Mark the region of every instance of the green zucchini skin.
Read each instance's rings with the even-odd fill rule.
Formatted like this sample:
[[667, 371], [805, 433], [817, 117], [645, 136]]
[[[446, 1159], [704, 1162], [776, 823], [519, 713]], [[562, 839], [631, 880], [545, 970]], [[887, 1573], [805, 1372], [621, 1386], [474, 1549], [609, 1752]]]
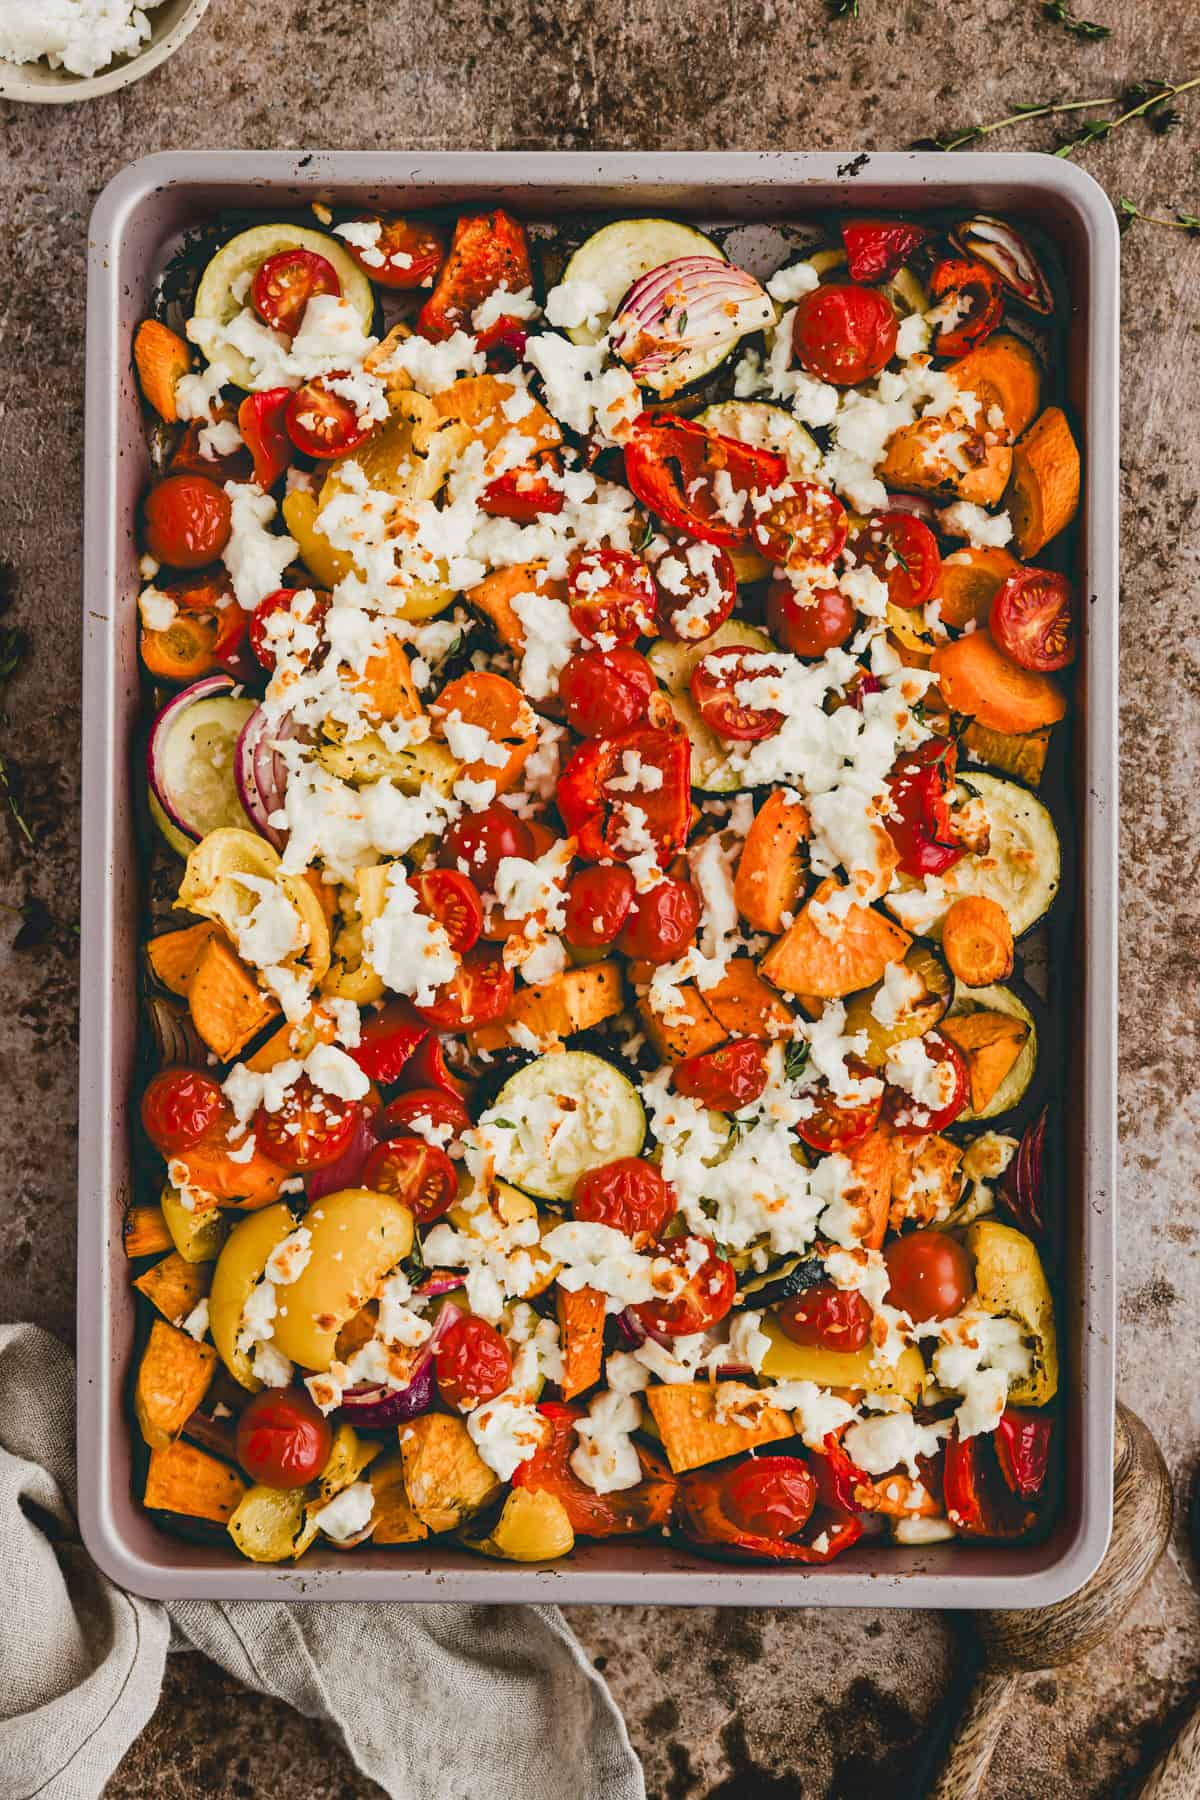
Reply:
[[961, 1016], [972, 1011], [997, 1011], [1025, 1020], [1033, 1029], [1016, 1063], [982, 1114], [975, 1114], [968, 1105], [948, 1129], [957, 1136], [960, 1130], [976, 1135], [981, 1125], [992, 1129], [999, 1122], [1004, 1131], [1018, 1133], [1018, 1124], [1032, 1114], [1044, 1094], [1050, 1055], [1050, 1026], [1045, 1003], [1020, 976], [1014, 976], [1004, 983], [976, 989], [958, 985], [945, 1017]]
[[[512, 1151], [504, 1157], [503, 1178], [537, 1199], [562, 1202], [570, 1199], [580, 1175], [614, 1160], [639, 1155], [645, 1141], [647, 1127], [644, 1107], [636, 1088], [615, 1065], [587, 1051], [568, 1051], [531, 1059], [502, 1084], [490, 1109], [491, 1120], [516, 1133]], [[546, 1114], [552, 1121], [554, 1104], [581, 1123], [555, 1156], [541, 1144], [547, 1132]]]
[[[624, 295], [638, 278], [663, 264], [683, 256], [705, 255], [728, 261], [721, 247], [697, 228], [663, 217], [617, 219], [589, 235], [569, 259], [560, 278], [563, 284], [575, 281], [590, 283], [604, 293], [607, 309], [597, 332], [582, 326], [568, 328], [567, 335], [575, 344], [592, 345], [600, 340]], [[730, 352], [724, 349], [712, 367], [725, 360]]]

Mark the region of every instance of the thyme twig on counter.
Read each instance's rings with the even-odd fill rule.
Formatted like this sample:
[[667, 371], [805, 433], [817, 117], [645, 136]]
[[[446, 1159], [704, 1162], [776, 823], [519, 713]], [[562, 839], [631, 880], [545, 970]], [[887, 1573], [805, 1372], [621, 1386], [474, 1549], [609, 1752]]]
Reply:
[[1200, 236], [1200, 217], [1181, 211], [1173, 218], [1143, 212], [1133, 201], [1122, 197], [1118, 203], [1118, 228], [1124, 233], [1138, 222], [1181, 231], [1188, 235]]
[[1065, 0], [1044, 0], [1041, 13], [1047, 21], [1060, 24], [1071, 34], [1085, 41], [1096, 41], [1107, 39], [1111, 34], [1111, 28], [1079, 16], [1071, 12]]
[[1016, 106], [1013, 112], [997, 120], [971, 126], [955, 134], [923, 138], [913, 141], [911, 148], [950, 152], [965, 147], [981, 138], [1013, 125], [1042, 117], [1119, 104], [1121, 96], [1102, 96], [1094, 98], [1063, 102], [1034, 103]]
[[[2, 707], [4, 689], [23, 661], [28, 649], [28, 641], [24, 632], [15, 627], [3, 626], [0, 630], [0, 711]], [[23, 814], [9, 779], [8, 763], [4, 755], [0, 753], [0, 791], [15, 823], [28, 844], [32, 846], [34, 841], [33, 834]]]
[[1181, 122], [1182, 116], [1175, 107], [1163, 109], [1163, 103], [1200, 86], [1200, 76], [1183, 83], [1141, 82], [1132, 84], [1114, 103], [1125, 108], [1114, 118], [1088, 121], [1077, 135], [1060, 145], [1056, 153], [1059, 157], [1069, 157], [1076, 149], [1108, 136], [1122, 125], [1140, 116], [1157, 135], [1163, 135]]
[[829, 14], [832, 18], [859, 18], [859, 0], [826, 0], [826, 7]]

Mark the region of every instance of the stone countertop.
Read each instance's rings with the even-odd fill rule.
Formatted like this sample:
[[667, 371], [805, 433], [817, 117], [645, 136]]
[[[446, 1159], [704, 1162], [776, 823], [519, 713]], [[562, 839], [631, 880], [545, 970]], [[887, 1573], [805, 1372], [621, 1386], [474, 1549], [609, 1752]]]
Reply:
[[[0, 176], [7, 256], [0, 302], [0, 553], [12, 567], [7, 620], [29, 632], [31, 654], [9, 687], [3, 755], [32, 843], [0, 802], [0, 992], [0, 1130], [7, 1190], [0, 1211], [0, 1318], [35, 1317], [69, 1337], [73, 1303], [72, 1237], [79, 778], [79, 593], [85, 225], [94, 196], [119, 166], [154, 149], [194, 147], [615, 148], [888, 148], [1041, 101], [1116, 93], [1132, 80], [1200, 75], [1200, 14], [1191, 0], [1079, 0], [1083, 11], [1114, 26], [1108, 42], [1084, 43], [1042, 18], [1040, 0], [996, 0], [941, 10], [903, 0], [861, 0], [861, 18], [831, 21], [821, 0], [650, 0], [644, 15], [614, 0], [506, 0], [487, 10], [460, 0], [276, 0], [268, 11], [243, 0], [217, 0], [195, 34], [167, 66], [117, 96], [67, 109], [0, 103]], [[1200, 1276], [1191, 1199], [1200, 1182], [1200, 1102], [1193, 1042], [1200, 997], [1200, 869], [1191, 830], [1200, 723], [1194, 610], [1200, 602], [1195, 470], [1200, 451], [1200, 241], [1140, 224], [1124, 240], [1123, 902], [1120, 1121], [1124, 1202], [1121, 1230], [1121, 1394], [1153, 1427], [1182, 1492], [1193, 1475], [1200, 1420], [1194, 1371]], [[896, 1794], [963, 1658], [953, 1622], [932, 1613], [584, 1609], [571, 1620], [623, 1705], [655, 1800]], [[1071, 1669], [1030, 1680], [1002, 1738], [990, 1792], [1012, 1800], [1121, 1796], [1195, 1696], [1200, 1608], [1181, 1536], [1116, 1641]], [[318, 1729], [190, 1657], [172, 1659], [160, 1711], [111, 1784], [110, 1793], [316, 1800], [375, 1792]], [[1182, 125], [1164, 138], [1134, 122], [1081, 158], [1110, 192], [1158, 213], [1199, 212], [1200, 90], [1181, 101]], [[1053, 148], [1053, 120], [987, 139], [994, 148]]]

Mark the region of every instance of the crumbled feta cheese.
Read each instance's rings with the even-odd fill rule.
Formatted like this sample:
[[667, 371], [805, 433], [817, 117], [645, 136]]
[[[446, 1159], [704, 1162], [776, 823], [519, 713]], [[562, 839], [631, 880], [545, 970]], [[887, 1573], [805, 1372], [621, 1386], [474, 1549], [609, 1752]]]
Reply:
[[597, 1495], [620, 1491], [636, 1486], [641, 1478], [641, 1466], [636, 1447], [630, 1435], [641, 1424], [641, 1410], [637, 1399], [629, 1393], [608, 1391], [598, 1395], [590, 1402], [587, 1418], [578, 1420], [576, 1427], [577, 1444], [569, 1459], [572, 1472]]
[[339, 1543], [344, 1543], [359, 1536], [369, 1524], [373, 1515], [374, 1495], [369, 1482], [358, 1481], [340, 1491], [318, 1511], [312, 1513], [312, 1520], [326, 1536]]

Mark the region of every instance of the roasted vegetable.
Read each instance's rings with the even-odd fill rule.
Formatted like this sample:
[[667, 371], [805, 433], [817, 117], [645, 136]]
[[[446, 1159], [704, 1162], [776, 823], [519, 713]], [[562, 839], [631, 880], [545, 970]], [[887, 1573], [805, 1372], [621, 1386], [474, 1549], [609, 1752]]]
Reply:
[[772, 984], [783, 991], [826, 998], [839, 998], [880, 981], [887, 964], [900, 960], [911, 946], [911, 937], [869, 906], [854, 904], [837, 923], [835, 936], [826, 935], [813, 916], [813, 906], [827, 906], [839, 885], [830, 877], [820, 884], [786, 932], [772, 947], [761, 963], [762, 972]]
[[409, 1501], [405, 1484], [403, 1457], [397, 1451], [380, 1457], [371, 1464], [367, 1478], [374, 1496], [372, 1541], [377, 1545], [395, 1545], [419, 1542], [428, 1535], [428, 1527], [415, 1513]]
[[217, 1365], [216, 1351], [161, 1319], [154, 1319], [139, 1365], [134, 1390], [135, 1411], [144, 1441], [153, 1449], [162, 1449], [179, 1436], [190, 1414], [199, 1406], [213, 1378]]
[[[701, 1383], [651, 1386], [645, 1395], [672, 1470], [677, 1474], [795, 1434], [790, 1413], [760, 1400], [756, 1389], [742, 1382], [724, 1381], [715, 1386]], [[729, 1409], [726, 1423], [718, 1415], [718, 1408]]]
[[[955, 900], [942, 924], [942, 948], [954, 976], [967, 986], [978, 987], [1004, 980], [1012, 973], [1014, 957], [1012, 929], [1003, 907], [987, 896], [971, 895]], [[972, 1103], [979, 1109], [978, 1100]]]
[[461, 1536], [467, 1546], [484, 1554], [520, 1562], [549, 1561], [566, 1555], [574, 1548], [575, 1538], [568, 1513], [561, 1500], [550, 1491], [514, 1488], [507, 1496], [499, 1516], [484, 1530], [469, 1527]]
[[190, 1262], [175, 1250], [154, 1264], [134, 1281], [133, 1286], [144, 1295], [169, 1324], [179, 1326], [208, 1292], [211, 1273], [206, 1264]]
[[191, 975], [187, 995], [193, 1022], [202, 1040], [220, 1061], [232, 1060], [279, 1012], [278, 1004], [260, 990], [254, 976], [219, 934], [213, 934], [203, 946]]
[[1031, 1344], [1034, 1365], [1030, 1376], [1010, 1383], [1009, 1398], [1011, 1405], [1045, 1406], [1058, 1390], [1058, 1356], [1053, 1302], [1039, 1254], [1031, 1240], [1022, 1232], [991, 1219], [981, 1219], [967, 1229], [966, 1247], [975, 1260], [976, 1304], [993, 1315], [1016, 1318], [1026, 1330]]
[[229, 1372], [241, 1386], [255, 1392], [262, 1385], [253, 1374], [249, 1358], [237, 1343], [247, 1302], [272, 1253], [295, 1228], [296, 1221], [286, 1204], [279, 1203], [249, 1216], [235, 1225], [216, 1263], [210, 1295], [210, 1331], [219, 1354]]
[[253, 1562], [270, 1563], [290, 1560], [311, 1542], [315, 1532], [305, 1535], [307, 1491], [303, 1488], [281, 1489], [255, 1484], [246, 1490], [228, 1522], [229, 1533], [241, 1554]]
[[911, 1346], [904, 1349], [895, 1363], [887, 1363], [876, 1356], [872, 1346], [853, 1352], [832, 1351], [823, 1347], [796, 1344], [786, 1336], [773, 1318], [767, 1317], [761, 1327], [772, 1342], [759, 1373], [768, 1381], [809, 1380], [826, 1387], [846, 1388], [859, 1392], [896, 1394], [912, 1403], [918, 1399], [925, 1377], [925, 1366], [919, 1350]]
[[637, 1012], [650, 1044], [660, 1058], [674, 1064], [719, 1046], [728, 1036], [695, 986], [689, 983], [681, 986], [673, 992], [670, 1009], [662, 1014], [654, 1009], [649, 992], [640, 993], [637, 1000]]
[[749, 957], [735, 956], [727, 964], [724, 972], [717, 982], [703, 991], [703, 1001], [727, 1036], [767, 1040], [789, 1034], [793, 1021], [792, 1012], [768, 982], [764, 980]]
[[156, 980], [176, 995], [186, 998], [199, 956], [218, 927], [206, 920], [191, 926], [156, 936], [146, 943], [145, 952], [150, 969]]
[[1072, 521], [1078, 508], [1081, 476], [1079, 452], [1065, 415], [1059, 407], [1049, 407], [1042, 413], [1017, 444], [1013, 453], [1011, 482], [1004, 500], [1012, 521], [1014, 539], [1020, 558], [1029, 560]]
[[147, 1509], [213, 1522], [220, 1525], [228, 1523], [246, 1492], [247, 1484], [235, 1468], [193, 1444], [180, 1440], [151, 1451], [143, 1496]]
[[565, 970], [544, 983], [520, 988], [502, 1021], [483, 1026], [468, 1034], [472, 1050], [494, 1051], [521, 1039], [524, 1032], [532, 1032], [542, 1045], [595, 1026], [620, 1012], [623, 1003], [620, 971], [616, 961], [607, 961]]
[[1004, 734], [1020, 736], [1058, 722], [1066, 713], [1066, 696], [1051, 676], [1021, 668], [996, 645], [987, 630], [980, 630], [938, 645], [929, 664], [947, 705], [956, 713], [966, 714], [983, 726]]
[[396, 1196], [363, 1189], [348, 1189], [324, 1197], [306, 1214], [306, 1225], [311, 1232], [309, 1260], [287, 1292], [287, 1309], [276, 1320], [274, 1339], [280, 1353], [313, 1372], [329, 1369], [339, 1331], [373, 1293], [385, 1276], [410, 1252], [413, 1234], [412, 1214]]
[[570, 1400], [593, 1385], [600, 1379], [603, 1357], [603, 1337], [605, 1314], [605, 1295], [594, 1289], [585, 1286], [573, 1292], [560, 1287], [555, 1297], [563, 1363], [563, 1371], [560, 1384], [563, 1400]]
[[1041, 391], [1041, 370], [1036, 354], [1028, 344], [1010, 333], [997, 332], [948, 367], [946, 373], [961, 391], [976, 394], [984, 423], [990, 424], [991, 408], [999, 408], [1010, 439], [1019, 437], [1037, 415]]
[[177, 1253], [185, 1263], [201, 1265], [212, 1262], [219, 1253], [228, 1229], [228, 1221], [218, 1210], [215, 1204], [203, 1207], [185, 1205], [179, 1190], [169, 1183], [162, 1189], [161, 1204], [164, 1219]]
[[173, 1240], [161, 1206], [136, 1206], [126, 1210], [123, 1222], [123, 1245], [126, 1256], [132, 1259], [172, 1250]]
[[785, 929], [785, 916], [797, 912], [806, 885], [805, 858], [801, 846], [807, 841], [810, 825], [807, 810], [795, 796], [779, 789], [772, 790], [755, 816], [743, 846], [735, 875], [734, 896], [739, 913], [753, 928], [775, 935]]
[[179, 417], [176, 395], [176, 386], [181, 377], [189, 373], [192, 358], [187, 343], [168, 327], [155, 319], [146, 319], [140, 323], [134, 336], [133, 352], [135, 365], [144, 397], [166, 423], [174, 423]]
[[435, 1534], [453, 1530], [483, 1509], [499, 1490], [502, 1483], [480, 1457], [461, 1418], [441, 1413], [426, 1413], [400, 1427], [399, 1437], [407, 1496], [417, 1517]]

